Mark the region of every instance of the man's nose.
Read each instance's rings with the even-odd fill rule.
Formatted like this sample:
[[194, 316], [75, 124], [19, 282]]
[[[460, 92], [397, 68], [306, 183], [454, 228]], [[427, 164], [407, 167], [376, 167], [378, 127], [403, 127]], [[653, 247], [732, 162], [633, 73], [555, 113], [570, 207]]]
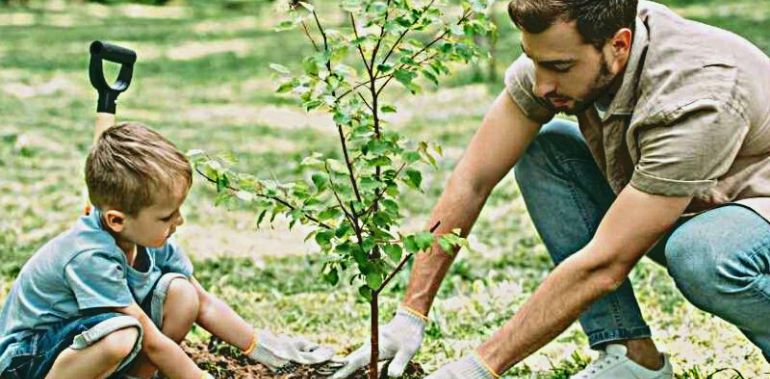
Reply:
[[543, 98], [550, 93], [555, 92], [557, 87], [557, 83], [554, 77], [543, 72], [543, 70], [536, 70], [535, 77], [535, 82], [533, 85], [533, 91], [536, 96]]
[[177, 226], [180, 226], [185, 223], [183, 222], [185, 221], [183, 216], [180, 212], [176, 223]]

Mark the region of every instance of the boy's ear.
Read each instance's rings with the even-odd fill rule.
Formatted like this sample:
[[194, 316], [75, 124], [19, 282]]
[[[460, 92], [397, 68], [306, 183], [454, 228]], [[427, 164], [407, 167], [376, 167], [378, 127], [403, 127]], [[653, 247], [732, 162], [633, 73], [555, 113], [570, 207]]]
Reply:
[[122, 212], [112, 209], [114, 210], [109, 210], [104, 213], [103, 216], [104, 221], [107, 227], [114, 232], [118, 233], [122, 232], [125, 226], [126, 219], [126, 215]]

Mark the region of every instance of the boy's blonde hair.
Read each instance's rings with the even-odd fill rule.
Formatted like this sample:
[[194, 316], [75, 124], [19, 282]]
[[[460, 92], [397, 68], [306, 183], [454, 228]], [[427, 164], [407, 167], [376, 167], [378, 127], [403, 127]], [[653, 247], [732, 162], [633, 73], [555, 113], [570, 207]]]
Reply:
[[129, 122], [113, 126], [104, 131], [91, 150], [86, 161], [85, 174], [90, 201], [94, 206], [102, 208], [108, 205], [134, 217], [143, 208], [153, 205], [156, 198], [154, 194], [158, 191], [171, 191], [177, 188], [179, 180], [183, 180], [189, 189], [192, 183], [192, 171], [188, 159], [169, 141], [157, 132], [142, 124]]

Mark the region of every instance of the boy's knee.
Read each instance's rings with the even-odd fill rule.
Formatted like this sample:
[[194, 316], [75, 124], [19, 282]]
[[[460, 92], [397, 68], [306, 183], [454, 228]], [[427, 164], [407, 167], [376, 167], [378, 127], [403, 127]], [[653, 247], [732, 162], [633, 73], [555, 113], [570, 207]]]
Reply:
[[197, 312], [199, 308], [200, 304], [197, 292], [195, 288], [190, 281], [184, 278], [175, 278], [170, 282], [166, 298], [166, 304], [173, 303], [175, 307], [174, 311], [176, 312], [180, 311], [179, 306], [183, 307], [191, 312]]
[[104, 358], [112, 362], [117, 363], [121, 362], [133, 352], [136, 344], [140, 342], [139, 339], [141, 334], [139, 328], [135, 327], [127, 327], [111, 333], [104, 337], [99, 343], [100, 351], [104, 354]]

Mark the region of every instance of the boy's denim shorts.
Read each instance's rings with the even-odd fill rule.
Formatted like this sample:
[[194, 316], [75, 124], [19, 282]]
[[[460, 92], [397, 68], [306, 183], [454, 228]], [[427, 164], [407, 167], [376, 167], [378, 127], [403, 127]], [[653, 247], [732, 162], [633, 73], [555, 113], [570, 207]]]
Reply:
[[[129, 327], [141, 328], [137, 320], [124, 314], [112, 311], [94, 310], [82, 317], [64, 321], [52, 325], [46, 330], [33, 335], [22, 341], [20, 348], [8, 368], [0, 375], [0, 379], [43, 379], [48, 373], [59, 355], [67, 348], [80, 349], [86, 348], [112, 332]], [[150, 294], [144, 300], [141, 307], [159, 328], [162, 324], [163, 312], [163, 305], [171, 280], [184, 276], [180, 274], [169, 273], [162, 276], [156, 283]], [[108, 378], [121, 378], [141, 349], [141, 337], [137, 342], [133, 351], [121, 362], [117, 371]]]

